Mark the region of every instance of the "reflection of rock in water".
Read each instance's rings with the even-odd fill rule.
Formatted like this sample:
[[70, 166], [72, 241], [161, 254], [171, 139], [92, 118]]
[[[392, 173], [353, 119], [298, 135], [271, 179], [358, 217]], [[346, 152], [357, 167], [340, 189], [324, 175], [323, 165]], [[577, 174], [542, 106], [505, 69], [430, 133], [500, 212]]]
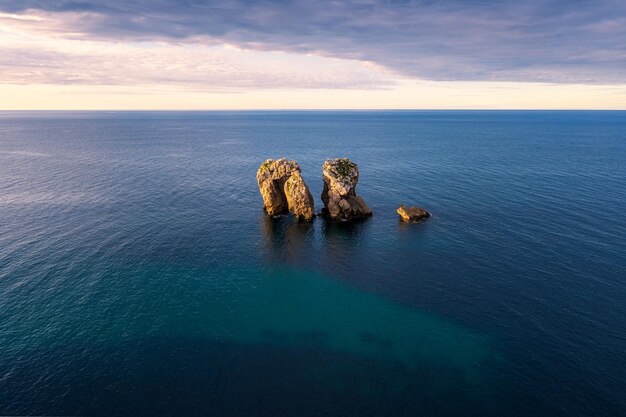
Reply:
[[[397, 235], [399, 239], [414, 239], [418, 237], [426, 237], [429, 230], [432, 226], [429, 222], [423, 220], [419, 221], [419, 227], [416, 227], [415, 222], [407, 222], [400, 218], [399, 217], [396, 225]], [[414, 240], [411, 242], [415, 243]]]
[[369, 222], [363, 219], [355, 219], [345, 222], [339, 222], [329, 219], [325, 219], [321, 222], [322, 236], [323, 236], [322, 249], [323, 258], [322, 263], [328, 269], [332, 270], [337, 261], [341, 262], [347, 259], [357, 259], [359, 256], [358, 249], [363, 240], [362, 238], [369, 227]]
[[307, 257], [308, 253], [311, 249], [307, 238], [311, 236], [313, 228], [311, 223], [295, 221], [292, 217], [284, 216], [276, 217], [262, 216], [263, 231], [265, 244], [265, 256], [269, 261], [278, 262], [287, 262], [293, 264], [298, 264]]
[[348, 248], [358, 246], [362, 239], [362, 237], [369, 227], [369, 223], [363, 219], [355, 219], [348, 222], [337, 222], [329, 219], [322, 222], [322, 235], [324, 238], [324, 246], [331, 250], [335, 250], [338, 246]]

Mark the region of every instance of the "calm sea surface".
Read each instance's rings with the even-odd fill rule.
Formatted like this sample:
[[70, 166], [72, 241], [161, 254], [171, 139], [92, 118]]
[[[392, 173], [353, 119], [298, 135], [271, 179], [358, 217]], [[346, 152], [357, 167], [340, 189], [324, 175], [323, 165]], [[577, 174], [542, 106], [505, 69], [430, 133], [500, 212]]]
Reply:
[[[434, 112], [0, 112], [0, 415], [418, 416], [626, 416], [626, 112]], [[294, 223], [290, 217], [267, 219], [255, 180], [256, 169], [266, 157], [296, 158], [321, 210], [321, 165], [326, 158], [348, 156], [360, 165], [361, 177], [357, 191], [375, 211], [371, 220], [352, 224], [337, 224], [318, 219], [311, 225]], [[420, 225], [400, 224], [394, 210], [401, 203], [425, 206], [434, 216]]]

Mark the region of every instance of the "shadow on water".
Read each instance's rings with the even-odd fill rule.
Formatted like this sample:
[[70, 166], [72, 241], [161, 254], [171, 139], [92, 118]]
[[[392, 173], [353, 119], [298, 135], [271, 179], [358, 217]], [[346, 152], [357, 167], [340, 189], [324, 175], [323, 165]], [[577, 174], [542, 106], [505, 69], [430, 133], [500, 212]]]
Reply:
[[[0, 360], [0, 414], [81, 415], [162, 415], [279, 416], [284, 415], [375, 416], [487, 414], [491, 391], [482, 367], [496, 356], [489, 337], [439, 317], [354, 288], [316, 270], [301, 266], [312, 253], [339, 262], [360, 247], [369, 222], [338, 223], [321, 220], [313, 224], [294, 222], [291, 217], [265, 218], [261, 225], [267, 265], [223, 263], [215, 268], [198, 265], [159, 264], [141, 259], [131, 264], [120, 265], [99, 276], [91, 265], [76, 265], [72, 276], [54, 292], [39, 300], [27, 294], [29, 305], [44, 305], [31, 314], [28, 323], [12, 322], [11, 315], [1, 316], [10, 331], [0, 335], [0, 349], [10, 348]], [[324, 246], [315, 250], [317, 232]], [[78, 290], [83, 290], [80, 302], [74, 302]]]
[[91, 415], [133, 414], [152, 415], [190, 414], [239, 415], [420, 415], [436, 409], [436, 415], [455, 415], [465, 408], [476, 411], [490, 403], [482, 366], [494, 357], [489, 338], [467, 328], [376, 295], [364, 293], [324, 275], [303, 269], [246, 266], [217, 269], [151, 266], [141, 265], [141, 269], [120, 270], [91, 287], [91, 297], [57, 322], [54, 314], [68, 306], [66, 297], [48, 299], [40, 333], [35, 322], [23, 327], [17, 322], [0, 342], [0, 346], [15, 346], [0, 361], [0, 413], [18, 415], [32, 414]]
[[[211, 332], [223, 334], [242, 342], [263, 342], [295, 344], [316, 344], [332, 349], [367, 356], [392, 358], [413, 367], [425, 363], [455, 366], [470, 377], [477, 376], [477, 363], [489, 359], [490, 351], [488, 339], [463, 327], [440, 318], [396, 303], [383, 297], [359, 291], [329, 277], [307, 270], [280, 267], [275, 267], [253, 272], [254, 288], [217, 296], [221, 303], [237, 305], [236, 311], [230, 310], [221, 322], [214, 319], [223, 313], [214, 305], [208, 322], [199, 321], [194, 324]], [[233, 327], [237, 332], [228, 332]], [[226, 322], [229, 329], [223, 327]]]
[[[462, 389], [463, 376], [453, 367], [429, 367], [409, 368], [399, 362], [380, 360], [325, 349], [302, 346], [285, 347], [266, 344], [248, 344], [192, 338], [145, 338], [118, 345], [93, 347], [88, 352], [78, 346], [65, 346], [28, 352], [31, 361], [14, 364], [0, 361], [1, 370], [5, 376], [0, 381], [0, 412], [9, 415], [142, 415], [149, 416], [172, 415], [258, 416], [348, 416], [485, 415], [487, 410]], [[459, 385], [442, 385], [440, 381], [456, 380]]]

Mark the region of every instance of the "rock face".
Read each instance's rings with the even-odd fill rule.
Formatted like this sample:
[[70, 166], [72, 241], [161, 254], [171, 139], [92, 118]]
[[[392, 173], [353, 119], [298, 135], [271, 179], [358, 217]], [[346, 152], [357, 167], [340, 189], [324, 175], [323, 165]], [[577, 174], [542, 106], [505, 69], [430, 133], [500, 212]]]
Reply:
[[418, 222], [428, 218], [432, 215], [429, 212], [422, 208], [414, 206], [409, 207], [402, 205], [397, 209], [397, 212], [400, 216], [405, 222]]
[[340, 158], [336, 159], [328, 159], [323, 165], [323, 175], [324, 187], [321, 197], [325, 207], [324, 211], [333, 219], [340, 220], [346, 220], [371, 216], [372, 212], [361, 197], [357, 196], [355, 190], [359, 177], [359, 173], [358, 166], [347, 158]]
[[262, 163], [257, 172], [256, 176], [260, 192], [263, 198], [264, 204], [264, 208], [268, 214], [272, 216], [284, 214], [290, 212], [300, 219], [309, 221], [313, 219], [314, 215], [314, 202], [311, 194], [301, 175], [301, 170], [297, 162], [282, 158], [277, 160], [269, 159]]

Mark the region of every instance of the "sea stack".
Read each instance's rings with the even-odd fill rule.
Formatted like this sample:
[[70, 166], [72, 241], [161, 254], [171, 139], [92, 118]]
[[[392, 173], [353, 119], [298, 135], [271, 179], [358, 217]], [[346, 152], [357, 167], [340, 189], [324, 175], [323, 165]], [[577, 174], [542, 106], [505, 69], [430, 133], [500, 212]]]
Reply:
[[323, 165], [323, 179], [324, 183], [323, 190], [321, 197], [324, 204], [324, 212], [331, 218], [337, 220], [347, 220], [372, 216], [372, 212], [361, 197], [357, 196], [355, 191], [359, 176], [359, 170], [357, 165], [347, 158], [327, 159]]
[[400, 216], [403, 221], [412, 223], [419, 222], [430, 217], [432, 215], [428, 211], [420, 207], [413, 206], [409, 207], [402, 205], [396, 210]]
[[256, 176], [260, 192], [262, 196], [264, 204], [264, 208], [268, 215], [275, 216], [289, 213], [293, 213], [298, 219], [308, 221], [312, 220], [314, 216], [314, 202], [311, 194], [301, 175], [301, 169], [296, 161], [281, 158], [277, 160], [269, 159], [262, 163], [257, 172]]

